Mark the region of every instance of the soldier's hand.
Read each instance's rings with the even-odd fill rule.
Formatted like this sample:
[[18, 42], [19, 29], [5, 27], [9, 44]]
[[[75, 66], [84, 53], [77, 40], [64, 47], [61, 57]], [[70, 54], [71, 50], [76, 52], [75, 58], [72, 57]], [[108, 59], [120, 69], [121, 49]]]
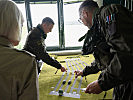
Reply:
[[88, 85], [85, 91], [85, 93], [89, 93], [89, 94], [93, 93], [94, 94], [98, 94], [102, 92], [103, 91], [99, 85], [98, 82], [98, 80], [97, 80], [93, 82]]
[[83, 75], [83, 71], [79, 70], [78, 70], [74, 72], [76, 74], [75, 77], [76, 78], [79, 76]]
[[66, 71], [67, 73], [67, 70], [63, 67], [61, 67], [61, 72], [65, 72]]

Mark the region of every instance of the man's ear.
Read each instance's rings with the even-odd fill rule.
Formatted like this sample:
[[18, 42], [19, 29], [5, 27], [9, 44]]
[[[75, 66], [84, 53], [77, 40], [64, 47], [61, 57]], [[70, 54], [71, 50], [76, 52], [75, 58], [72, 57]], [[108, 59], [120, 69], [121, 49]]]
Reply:
[[46, 25], [44, 22], [43, 24], [42, 24], [44, 28]]
[[47, 24], [45, 23], [42, 24], [43, 29], [44, 31], [47, 27]]
[[87, 11], [83, 10], [83, 13], [84, 17], [88, 17], [89, 16]]

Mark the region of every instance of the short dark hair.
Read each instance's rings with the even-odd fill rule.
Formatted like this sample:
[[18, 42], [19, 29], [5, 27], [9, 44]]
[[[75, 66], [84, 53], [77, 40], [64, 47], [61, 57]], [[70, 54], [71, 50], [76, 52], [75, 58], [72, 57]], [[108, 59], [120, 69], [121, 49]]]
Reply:
[[92, 0], [86, 0], [80, 5], [79, 9], [79, 13], [83, 8], [86, 8], [88, 10], [92, 10], [94, 8], [98, 8], [99, 7], [97, 3], [98, 2], [96, 2]]
[[53, 24], [54, 26], [54, 22], [50, 17], [46, 17], [42, 20], [42, 24], [45, 23], [49, 24]]

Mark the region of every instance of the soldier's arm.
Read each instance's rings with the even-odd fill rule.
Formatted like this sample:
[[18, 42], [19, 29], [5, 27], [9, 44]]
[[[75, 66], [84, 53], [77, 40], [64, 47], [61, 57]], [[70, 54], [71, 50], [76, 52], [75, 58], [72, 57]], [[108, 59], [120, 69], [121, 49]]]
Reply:
[[95, 61], [90, 65], [92, 66], [86, 66], [83, 71], [83, 75], [81, 76], [86, 76], [90, 74], [94, 74], [99, 72], [100, 70], [97, 65]]
[[47, 64], [52, 66], [58, 69], [60, 69], [62, 67], [60, 63], [56, 60], [49, 56], [50, 55], [46, 52], [44, 52], [42, 57], [41, 57], [43, 61]]
[[[123, 36], [126, 35], [124, 36], [128, 35], [126, 31], [123, 29], [127, 27], [125, 25], [122, 29], [122, 24], [125, 23], [121, 21], [125, 21], [122, 19], [126, 19], [127, 15], [122, 12], [118, 12], [121, 11], [127, 11], [125, 10], [120, 10], [118, 9], [122, 7], [120, 5], [119, 7], [115, 7], [116, 10], [117, 8], [117, 12], [109, 12], [111, 13], [107, 15], [107, 12], [104, 17], [109, 17], [109, 15], [113, 15], [112, 21], [111, 23], [107, 23], [106, 20], [105, 21], [105, 25], [106, 29], [105, 29], [107, 33], [106, 33], [108, 36], [108, 38], [106, 37], [108, 41], [108, 43], [111, 47], [110, 52], [112, 56], [112, 58], [109, 65], [108, 66], [106, 70], [102, 71], [102, 72], [99, 77], [98, 81], [101, 88], [106, 91], [112, 88], [129, 80], [131, 80], [133, 79], [132, 76], [133, 76], [132, 69], [133, 71], [132, 64], [133, 58], [130, 53], [130, 48], [126, 43]], [[122, 17], [120, 19], [120, 16], [124, 16]], [[107, 18], [103, 18], [105, 19]], [[126, 30], [128, 30], [127, 28]]]
[[[99, 77], [98, 81], [100, 86], [102, 89], [103, 90], [105, 91], [110, 89], [125, 82], [133, 79], [132, 77], [133, 75], [132, 70], [133, 70], [131, 65], [130, 65], [133, 59], [133, 57], [131, 57], [127, 55], [123, 56], [125, 55], [119, 53], [115, 53], [111, 55], [113, 55], [112, 61], [111, 59], [109, 66], [108, 64], [108, 67], [104, 70], [103, 70]], [[128, 60], [128, 61], [126, 60], [127, 58]]]
[[34, 44], [33, 51], [36, 56], [38, 60], [39, 59], [40, 59], [47, 64], [52, 66], [58, 69], [60, 69], [62, 67], [60, 63], [56, 60], [51, 57], [50, 57], [45, 48], [45, 44], [44, 46], [40, 40], [39, 39], [36, 43], [36, 41], [32, 41], [33, 46]]

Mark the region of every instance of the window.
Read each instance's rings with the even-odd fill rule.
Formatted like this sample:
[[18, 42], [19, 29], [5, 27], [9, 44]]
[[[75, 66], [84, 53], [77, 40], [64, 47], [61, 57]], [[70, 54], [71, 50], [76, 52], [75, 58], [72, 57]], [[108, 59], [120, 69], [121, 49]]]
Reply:
[[[78, 22], [79, 17], [79, 13], [78, 10], [81, 3], [75, 3], [71, 4], [68, 4], [64, 5], [64, 25], [65, 43], [65, 47], [69, 47], [82, 46], [83, 44], [83, 40], [82, 42], [78, 42], [78, 39], [85, 34], [88, 30], [88, 28], [82, 24]], [[30, 4], [31, 15], [32, 21], [32, 26], [35, 27], [39, 24], [41, 24], [42, 19], [45, 17], [49, 17], [53, 19], [55, 23], [54, 27], [53, 28], [52, 32], [48, 33], [47, 38], [45, 41], [46, 42], [46, 46], [59, 46], [59, 38], [58, 21], [58, 13], [57, 4]], [[24, 22], [22, 38], [20, 43], [18, 47], [17, 45], [17, 48], [22, 49], [24, 44], [25, 44], [25, 41], [28, 34], [27, 28], [26, 15], [25, 8], [25, 4], [18, 4], [18, 7], [22, 9], [21, 10], [24, 16], [25, 22]]]
[[52, 32], [48, 33], [47, 38], [45, 41], [47, 47], [48, 46], [59, 46], [59, 39], [58, 24], [58, 15], [57, 8], [57, 4], [31, 4], [30, 6], [31, 10], [31, 14], [33, 27], [35, 27], [39, 24], [41, 24], [42, 19], [45, 17], [49, 17], [53, 19], [55, 23], [54, 27], [53, 28]]
[[81, 3], [72, 3], [74, 4], [70, 4], [64, 5], [64, 25], [65, 41], [65, 46], [67, 47], [82, 46], [83, 44], [83, 40], [82, 42], [78, 42], [78, 39], [86, 33], [87, 33], [88, 28], [86, 27], [82, 24], [78, 22], [79, 17], [79, 13], [78, 10]]

